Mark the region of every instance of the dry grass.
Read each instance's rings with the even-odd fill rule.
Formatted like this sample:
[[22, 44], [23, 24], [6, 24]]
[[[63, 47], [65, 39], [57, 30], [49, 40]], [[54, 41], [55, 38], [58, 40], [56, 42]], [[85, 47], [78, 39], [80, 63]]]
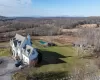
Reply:
[[10, 56], [10, 49], [8, 48], [4, 49], [6, 48], [2, 49], [0, 49], [0, 56]]
[[71, 44], [75, 41], [76, 41], [77, 37], [69, 36], [61, 35], [57, 35], [59, 36], [33, 36], [32, 39], [34, 40], [38, 40], [51, 41], [61, 45], [62, 43], [62, 45]]

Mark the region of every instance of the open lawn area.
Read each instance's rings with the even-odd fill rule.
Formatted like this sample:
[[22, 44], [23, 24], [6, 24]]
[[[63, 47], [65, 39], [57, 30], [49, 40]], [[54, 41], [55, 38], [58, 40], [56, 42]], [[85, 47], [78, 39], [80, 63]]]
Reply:
[[9, 42], [3, 42], [1, 43], [0, 44], [0, 56], [10, 56], [11, 54], [10, 53]]
[[7, 48], [3, 49], [0, 49], [0, 56], [10, 56], [10, 50]]
[[[80, 58], [78, 57], [80, 56], [77, 56], [75, 49], [72, 45], [63, 45], [57, 42], [56, 41], [57, 46], [47, 47], [40, 44], [39, 40], [34, 40], [33, 43], [33, 47], [38, 49], [38, 52], [42, 54], [42, 61], [41, 63], [36, 66], [38, 67], [29, 67], [21, 70], [17, 72], [13, 75], [13, 79], [16, 80], [27, 80], [25, 79], [29, 76], [33, 77], [33, 76], [37, 77], [36, 76], [43, 79], [40, 80], [52, 80], [56, 78], [59, 79], [57, 78], [61, 78], [67, 76], [72, 70], [74, 66], [79, 66], [77, 67], [81, 66], [89, 60], [85, 59], [84, 60]], [[0, 48], [0, 56], [10, 56], [10, 49], [8, 48]], [[2, 45], [6, 44], [5, 45], [9, 43], [2, 43], [0, 44]], [[44, 78], [49, 78], [47, 79]]]
[[49, 71], [70, 71], [73, 66], [76, 65], [81, 65], [82, 60], [78, 57], [77, 57], [75, 49], [72, 45], [61, 46], [57, 45], [59, 46], [49, 47], [44, 47], [41, 45], [40, 44], [38, 41], [34, 41], [33, 44], [34, 47], [39, 48], [39, 50], [42, 54], [43, 55], [42, 66], [37, 69], [40, 69], [38, 70], [42, 72]]
[[[43, 56], [41, 64], [38, 65], [38, 67], [32, 68], [27, 69], [29, 70], [25, 69], [27, 70], [23, 70], [19, 72], [18, 72], [13, 76], [15, 80], [26, 80], [24, 79], [28, 76], [26, 75], [32, 75], [30, 76], [42, 73], [48, 73], [46, 72], [57, 73], [62, 73], [63, 71], [64, 75], [61, 77], [66, 76], [67, 76], [67, 73], [70, 73], [71, 69], [76, 65], [82, 65], [83, 61], [84, 60], [82, 60], [78, 57], [76, 56], [76, 52], [74, 47], [71, 45], [61, 46], [57, 45], [59, 46], [47, 47], [45, 47], [39, 43], [40, 42], [36, 40], [34, 41], [33, 42], [33, 47], [38, 48], [40, 53], [42, 53], [42, 58]], [[52, 77], [55, 75], [58, 76], [60, 75], [54, 74]]]

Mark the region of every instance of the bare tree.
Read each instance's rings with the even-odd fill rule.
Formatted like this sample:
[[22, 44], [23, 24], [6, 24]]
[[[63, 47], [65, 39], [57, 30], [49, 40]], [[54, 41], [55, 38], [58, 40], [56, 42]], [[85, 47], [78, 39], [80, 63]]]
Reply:
[[83, 50], [83, 52], [87, 50], [88, 52], [86, 53], [96, 54], [97, 58], [100, 54], [99, 51], [100, 53], [100, 29], [92, 28], [83, 28], [77, 33], [78, 41], [77, 39], [77, 44], [79, 44], [80, 45], [82, 50], [81, 51]]

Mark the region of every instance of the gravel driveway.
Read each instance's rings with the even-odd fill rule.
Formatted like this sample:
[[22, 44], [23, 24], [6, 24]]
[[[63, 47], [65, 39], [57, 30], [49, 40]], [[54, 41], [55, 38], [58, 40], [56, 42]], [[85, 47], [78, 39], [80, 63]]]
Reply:
[[[0, 80], [11, 80], [11, 77], [12, 73], [13, 73], [19, 69], [17, 68], [16, 68], [14, 64], [15, 64], [15, 62], [12, 58], [8, 57], [0, 57]], [[1, 63], [1, 61], [2, 61], [2, 62]]]

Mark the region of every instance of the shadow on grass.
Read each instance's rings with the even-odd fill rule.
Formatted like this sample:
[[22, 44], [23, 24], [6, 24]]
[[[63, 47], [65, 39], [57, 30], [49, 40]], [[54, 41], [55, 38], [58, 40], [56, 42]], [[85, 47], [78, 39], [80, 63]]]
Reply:
[[38, 57], [40, 65], [56, 64], [65, 63], [67, 63], [59, 58], [64, 58], [73, 57], [71, 56], [64, 56], [58, 53], [49, 51], [46, 51], [38, 49], [39, 55], [39, 59]]
[[68, 72], [47, 72], [45, 73], [40, 73], [31, 75], [33, 76], [28, 76], [26, 80], [54, 80], [61, 79], [65, 77], [68, 77]]

